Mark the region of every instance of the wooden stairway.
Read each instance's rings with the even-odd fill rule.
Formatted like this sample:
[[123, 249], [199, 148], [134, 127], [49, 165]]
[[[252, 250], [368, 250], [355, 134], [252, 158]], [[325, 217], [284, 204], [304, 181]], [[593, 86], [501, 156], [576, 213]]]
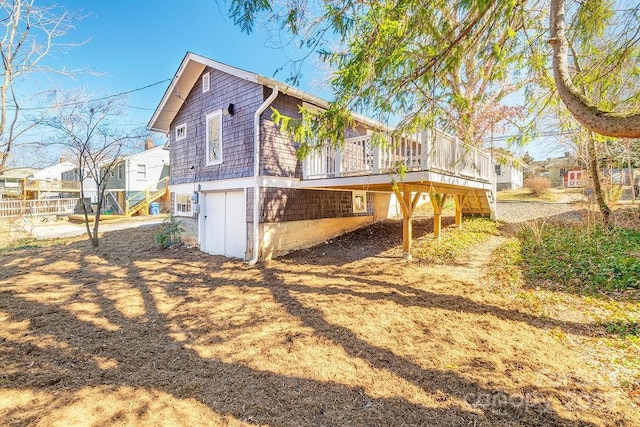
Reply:
[[157, 183], [150, 186], [144, 190], [137, 193], [125, 201], [124, 212], [124, 216], [130, 216], [143, 214], [148, 214], [150, 205], [151, 203], [160, 199], [167, 195], [169, 191], [168, 180], [170, 179], [167, 177]]
[[477, 189], [469, 189], [463, 197], [462, 208], [463, 214], [477, 216], [494, 217], [495, 212], [493, 212], [494, 202], [494, 197], [493, 191]]

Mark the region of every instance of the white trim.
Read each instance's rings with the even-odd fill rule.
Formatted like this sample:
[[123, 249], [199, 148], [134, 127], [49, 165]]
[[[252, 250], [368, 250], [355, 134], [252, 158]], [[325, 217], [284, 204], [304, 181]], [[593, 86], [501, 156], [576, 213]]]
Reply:
[[202, 93], [205, 93], [209, 91], [210, 89], [210, 72], [206, 72], [208, 73], [204, 73], [202, 77]]
[[[136, 175], [136, 181], [147, 181], [147, 165], [143, 163], [137, 163], [136, 166], [135, 177]], [[140, 166], [144, 167], [144, 178], [140, 178]]]
[[352, 203], [353, 213], [368, 213], [367, 204], [367, 191], [357, 190], [359, 191], [352, 191]]
[[[319, 188], [361, 185], [366, 188], [366, 186], [378, 184], [393, 184], [394, 175], [390, 174], [382, 174], [378, 175], [368, 175], [333, 178], [312, 179], [299, 181], [297, 188]], [[453, 186], [465, 187], [471, 189], [491, 189], [492, 183], [478, 181], [461, 177], [457, 177], [432, 171], [421, 171], [417, 172], [409, 172], [403, 179], [403, 183], [411, 183], [430, 182], [443, 184]]]
[[[147, 126], [149, 130], [167, 133], [169, 130], [169, 126], [184, 103], [184, 99], [198, 81], [202, 72], [208, 67], [235, 76], [244, 80], [260, 84], [274, 89], [277, 87], [281, 93], [290, 95], [301, 100], [325, 109], [328, 107], [328, 102], [320, 98], [267, 77], [209, 59], [191, 52], [188, 52], [183, 59], [177, 71]], [[393, 129], [366, 116], [351, 112], [352, 116], [355, 120], [373, 128], [383, 131], [390, 131]], [[161, 121], [161, 115], [167, 115]]]
[[[222, 129], [223, 123], [223, 114], [222, 110], [218, 110], [213, 112], [206, 115], [205, 122], [205, 141], [206, 163], [207, 166], [220, 164], [223, 163], [224, 158], [223, 155], [223, 133]], [[218, 158], [213, 160], [210, 157], [211, 154], [209, 137], [210, 133], [209, 124], [211, 119], [215, 118], [219, 118], [218, 141], [219, 149]]]
[[[186, 139], [187, 133], [187, 126], [186, 122], [176, 126], [175, 131], [175, 140], [178, 141], [185, 139]], [[185, 130], [181, 133], [181, 137], [179, 130], [180, 130], [182, 129]]]
[[[202, 72], [207, 67], [221, 71], [251, 82], [258, 83], [256, 74], [206, 58], [191, 52], [187, 52], [170, 84], [167, 89], [147, 126], [149, 130], [165, 133], [169, 132], [169, 126], [182, 106], [186, 97], [196, 83]], [[188, 78], [186, 82], [181, 82], [184, 75]], [[176, 95], [184, 96], [184, 98], [176, 97]], [[169, 103], [172, 108], [167, 108]], [[160, 117], [169, 114], [165, 117]]]
[[[180, 193], [174, 192], [174, 215], [176, 216], [193, 217], [193, 210], [192, 193]], [[189, 199], [188, 207], [188, 211], [179, 211], [178, 208], [179, 203], [178, 202], [178, 196], [185, 196]]]

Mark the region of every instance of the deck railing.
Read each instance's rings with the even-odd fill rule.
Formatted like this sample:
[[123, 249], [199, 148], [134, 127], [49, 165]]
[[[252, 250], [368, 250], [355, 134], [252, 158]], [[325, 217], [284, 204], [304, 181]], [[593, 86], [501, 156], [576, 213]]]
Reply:
[[50, 199], [28, 200], [0, 200], [0, 218], [11, 218], [21, 216], [59, 215], [65, 215], [73, 213], [74, 209], [78, 202], [79, 198], [66, 198], [62, 199]]
[[67, 192], [76, 192], [80, 190], [80, 181], [71, 181], [49, 180], [40, 180], [26, 179], [24, 183], [24, 189], [28, 191], [44, 191]]
[[367, 135], [346, 139], [340, 151], [326, 144], [313, 151], [303, 163], [303, 179], [313, 179], [382, 174], [393, 172], [400, 165], [404, 165], [408, 171], [437, 171], [446, 174], [490, 182], [493, 169], [489, 153], [463, 143], [459, 139], [439, 130], [428, 130], [410, 135], [388, 138], [385, 144], [374, 144], [371, 135]]

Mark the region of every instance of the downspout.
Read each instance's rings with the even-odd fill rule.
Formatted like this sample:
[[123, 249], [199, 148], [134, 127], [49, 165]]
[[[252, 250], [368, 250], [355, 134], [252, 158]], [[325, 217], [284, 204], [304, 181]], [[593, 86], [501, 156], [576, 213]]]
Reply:
[[253, 204], [253, 255], [251, 259], [248, 263], [251, 266], [257, 263], [259, 256], [259, 205], [259, 185], [260, 163], [259, 153], [260, 149], [260, 119], [261, 115], [271, 104], [279, 94], [279, 89], [277, 85], [275, 85], [270, 96], [263, 102], [254, 115], [254, 181]]

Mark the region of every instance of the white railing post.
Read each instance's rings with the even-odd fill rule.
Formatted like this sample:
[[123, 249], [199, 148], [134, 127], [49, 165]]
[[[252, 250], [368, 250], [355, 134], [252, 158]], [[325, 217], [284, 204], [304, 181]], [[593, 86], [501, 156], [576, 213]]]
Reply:
[[336, 177], [340, 177], [342, 172], [342, 150], [338, 149], [335, 149], [335, 171], [334, 176]]
[[421, 133], [422, 139], [421, 165], [422, 170], [430, 170], [431, 156], [432, 129], [428, 129]]
[[373, 147], [373, 160], [372, 173], [378, 175], [380, 170], [381, 154], [381, 148], [378, 144], [378, 146]]
[[477, 179], [479, 174], [480, 165], [479, 160], [478, 149], [475, 149], [474, 147], [474, 163], [473, 165], [474, 179]]

